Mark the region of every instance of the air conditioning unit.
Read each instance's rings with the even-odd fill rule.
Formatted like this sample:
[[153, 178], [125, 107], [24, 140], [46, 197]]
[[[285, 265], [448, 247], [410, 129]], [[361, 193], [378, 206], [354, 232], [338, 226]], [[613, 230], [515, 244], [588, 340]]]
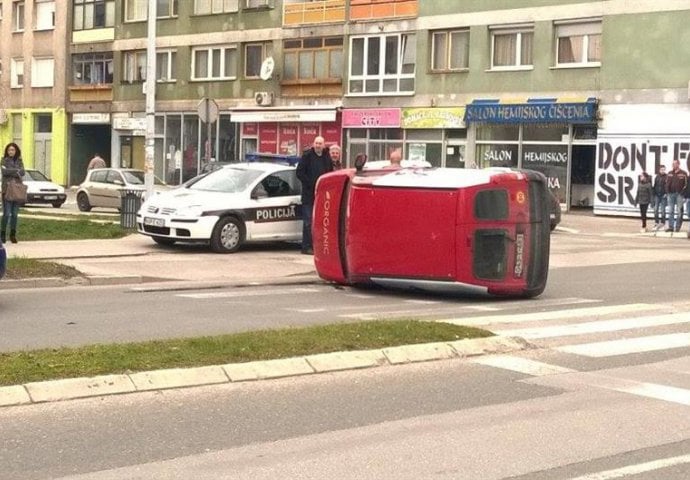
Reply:
[[256, 92], [255, 95], [255, 100], [257, 105], [262, 106], [270, 106], [273, 102], [273, 93], [271, 92]]

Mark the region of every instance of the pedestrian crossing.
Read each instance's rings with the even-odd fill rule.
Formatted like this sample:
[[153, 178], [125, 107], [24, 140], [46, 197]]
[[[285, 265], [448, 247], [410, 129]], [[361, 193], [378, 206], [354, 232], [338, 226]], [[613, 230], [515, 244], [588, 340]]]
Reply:
[[[541, 348], [516, 354], [485, 356], [470, 360], [472, 363], [528, 375], [531, 380], [521, 380], [534, 384], [569, 389], [583, 387], [593, 387], [690, 407], [690, 357], [685, 349], [690, 348], [690, 303], [666, 304], [599, 305], [514, 315], [491, 315], [465, 319], [453, 318], [445, 320], [455, 324], [466, 324], [483, 327], [499, 335], [522, 337]], [[673, 369], [656, 366], [657, 356], [641, 357], [628, 361], [628, 356], [656, 353], [677, 356]], [[585, 366], [585, 371], [574, 369], [572, 365]], [[587, 360], [609, 362], [593, 364]]]

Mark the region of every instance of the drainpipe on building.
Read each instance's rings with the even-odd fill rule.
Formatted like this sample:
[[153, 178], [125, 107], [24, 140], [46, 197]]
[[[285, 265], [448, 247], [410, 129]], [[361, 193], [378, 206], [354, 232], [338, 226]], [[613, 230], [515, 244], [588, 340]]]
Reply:
[[157, 1], [148, 1], [148, 8], [147, 31], [147, 55], [146, 84], [145, 92], [146, 100], [146, 127], [145, 150], [145, 176], [146, 198], [151, 198], [153, 194], [155, 153], [155, 100], [156, 78], [156, 35]]

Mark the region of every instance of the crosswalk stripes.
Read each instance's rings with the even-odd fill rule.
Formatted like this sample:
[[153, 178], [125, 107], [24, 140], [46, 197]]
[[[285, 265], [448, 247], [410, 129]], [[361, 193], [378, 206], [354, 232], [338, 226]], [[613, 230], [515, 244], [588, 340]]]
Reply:
[[588, 357], [595, 357], [599, 358], [623, 355], [635, 353], [641, 353], [686, 347], [690, 347], [690, 333], [679, 333], [675, 334], [660, 335], [640, 337], [628, 339], [597, 342], [556, 347], [555, 349], [562, 352], [575, 354]]

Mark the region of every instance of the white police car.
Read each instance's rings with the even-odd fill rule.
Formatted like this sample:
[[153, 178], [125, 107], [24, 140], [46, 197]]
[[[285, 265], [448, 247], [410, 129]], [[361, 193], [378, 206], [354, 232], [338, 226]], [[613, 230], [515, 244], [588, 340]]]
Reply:
[[246, 242], [269, 241], [299, 241], [302, 235], [301, 186], [293, 166], [257, 162], [232, 164], [206, 174], [176, 189], [161, 193], [147, 200], [137, 214], [137, 231], [148, 236], [161, 245], [171, 245], [177, 242], [209, 242], [212, 250], [221, 253], [235, 252]]

